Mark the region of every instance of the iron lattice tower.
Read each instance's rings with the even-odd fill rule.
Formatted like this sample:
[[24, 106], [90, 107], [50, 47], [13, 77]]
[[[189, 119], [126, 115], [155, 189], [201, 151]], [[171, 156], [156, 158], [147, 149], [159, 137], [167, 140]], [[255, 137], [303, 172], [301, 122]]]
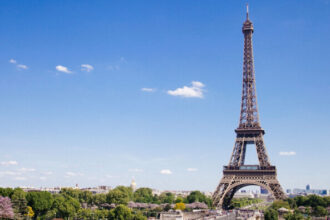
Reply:
[[[243, 24], [242, 31], [244, 35], [244, 47], [243, 70], [243, 81], [240, 118], [238, 128], [235, 130], [236, 134], [236, 140], [228, 166], [224, 166], [223, 172], [223, 176], [213, 195], [213, 202], [215, 207], [227, 209], [234, 194], [241, 188], [250, 185], [257, 185], [266, 189], [277, 199], [283, 199], [286, 197], [277, 179], [276, 167], [271, 165], [269, 159], [263, 139], [264, 131], [260, 125], [257, 103], [256, 86], [254, 69], [254, 65], [252, 41], [252, 35], [254, 31], [253, 24], [249, 19], [248, 6], [247, 11], [246, 20]], [[245, 157], [247, 144], [255, 144], [259, 163], [259, 165], [245, 165]]]

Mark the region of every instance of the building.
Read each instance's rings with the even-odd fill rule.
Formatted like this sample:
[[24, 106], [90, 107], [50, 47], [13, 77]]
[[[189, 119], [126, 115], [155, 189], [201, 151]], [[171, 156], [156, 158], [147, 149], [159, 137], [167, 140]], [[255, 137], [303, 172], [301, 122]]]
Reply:
[[135, 178], [133, 178], [130, 186], [134, 193], [136, 190], [137, 184], [136, 183], [134, 179]]
[[260, 187], [260, 193], [263, 194], [268, 194], [268, 190], [262, 187]]

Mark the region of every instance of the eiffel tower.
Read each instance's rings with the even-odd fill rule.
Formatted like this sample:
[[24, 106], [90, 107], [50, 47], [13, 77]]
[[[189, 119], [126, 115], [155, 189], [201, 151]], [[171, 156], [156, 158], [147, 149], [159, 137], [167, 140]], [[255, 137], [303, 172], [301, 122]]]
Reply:
[[[260, 186], [266, 189], [277, 199], [284, 199], [286, 196], [283, 191], [277, 178], [276, 167], [271, 165], [269, 159], [263, 139], [264, 131], [260, 125], [257, 105], [256, 86], [254, 70], [254, 64], [252, 42], [252, 35], [254, 31], [253, 24], [249, 19], [248, 6], [247, 7], [246, 20], [243, 24], [242, 31], [244, 35], [244, 48], [243, 71], [243, 81], [240, 118], [238, 128], [235, 130], [236, 134], [236, 140], [228, 166], [224, 166], [223, 172], [223, 176], [213, 195], [213, 203], [216, 208], [228, 209], [231, 200], [236, 192], [245, 186], [254, 185]], [[259, 165], [245, 165], [245, 157], [247, 144], [255, 144], [259, 163]]]

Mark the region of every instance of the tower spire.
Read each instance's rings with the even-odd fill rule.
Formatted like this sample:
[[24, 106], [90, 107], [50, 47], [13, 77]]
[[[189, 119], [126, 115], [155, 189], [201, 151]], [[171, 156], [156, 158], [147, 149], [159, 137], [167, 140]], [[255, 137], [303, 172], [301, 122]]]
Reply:
[[246, 7], [246, 20], [249, 20], [249, 7], [247, 2]]

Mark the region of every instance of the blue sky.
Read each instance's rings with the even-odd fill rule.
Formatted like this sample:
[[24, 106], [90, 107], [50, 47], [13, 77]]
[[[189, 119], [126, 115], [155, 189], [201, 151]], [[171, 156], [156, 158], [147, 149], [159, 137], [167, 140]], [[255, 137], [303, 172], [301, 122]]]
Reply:
[[[0, 186], [69, 186], [128, 185], [133, 176], [138, 185], [161, 189], [194, 189], [213, 191], [221, 178], [223, 165], [228, 163], [235, 139], [234, 129], [238, 126], [241, 92], [243, 37], [241, 29], [245, 16], [245, 1], [186, 0], [178, 1], [63, 1], [8, 1], [0, 1], [0, 63], [1, 67], [0, 88]], [[329, 0], [303, 1], [299, 0], [284, 1], [250, 1], [250, 17], [254, 24], [254, 51], [259, 110], [262, 127], [266, 130], [265, 141], [272, 164], [277, 166], [279, 179], [284, 188], [303, 187], [308, 183], [313, 188], [330, 188], [329, 162], [330, 146], [328, 139], [330, 135], [329, 99], [330, 91], [330, 4]], [[280, 152], [293, 152], [286, 155]], [[247, 157], [252, 161], [256, 157]]]

